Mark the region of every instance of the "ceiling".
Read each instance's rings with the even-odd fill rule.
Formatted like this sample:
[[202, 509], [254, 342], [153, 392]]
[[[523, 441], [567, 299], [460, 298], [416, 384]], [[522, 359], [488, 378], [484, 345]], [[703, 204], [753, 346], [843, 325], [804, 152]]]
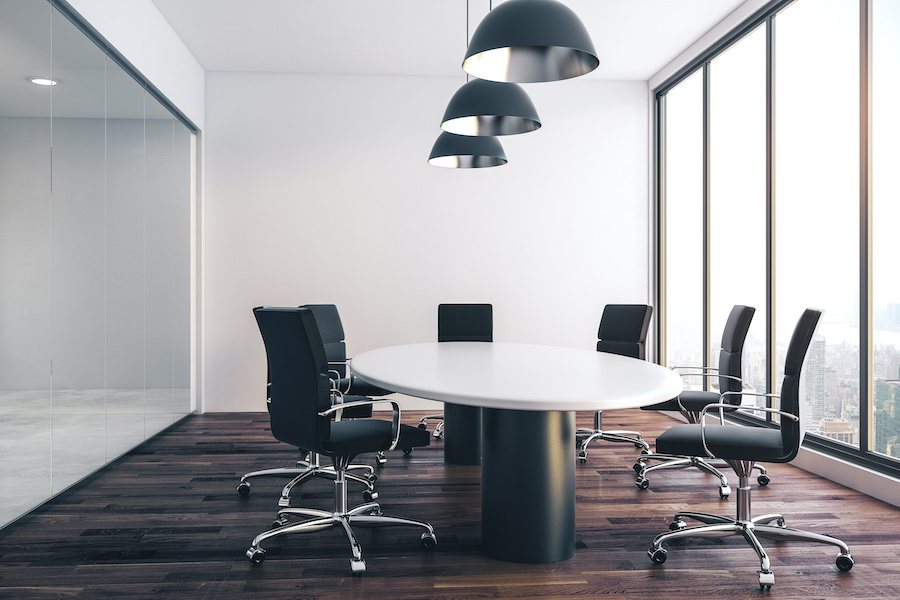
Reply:
[[[487, 12], [501, 0], [227, 0], [151, 0], [206, 71], [308, 73], [357, 75], [462, 76], [461, 64], [467, 39]], [[12, 2], [0, 1], [0, 115], [21, 117], [49, 115], [52, 95], [53, 116], [131, 118], [153, 116], [157, 103], [144, 104], [140, 86], [122, 71], [104, 60], [104, 54], [64, 17], [52, 11], [46, 3], [23, 0]], [[729, 14], [745, 0], [561, 0], [577, 13], [588, 29], [601, 60], [599, 68], [584, 77], [597, 79], [646, 81]], [[51, 74], [63, 83], [51, 90], [28, 83], [28, 76]], [[172, 118], [159, 106], [159, 118]]]
[[[489, 9], [501, 1], [477, 0], [240, 0], [152, 0], [158, 9], [206, 71], [226, 71], [434, 76], [458, 76], [468, 37]], [[601, 60], [599, 68], [587, 77], [612, 80], [647, 80], [740, 5], [745, 0], [561, 0], [579, 16], [590, 33]]]

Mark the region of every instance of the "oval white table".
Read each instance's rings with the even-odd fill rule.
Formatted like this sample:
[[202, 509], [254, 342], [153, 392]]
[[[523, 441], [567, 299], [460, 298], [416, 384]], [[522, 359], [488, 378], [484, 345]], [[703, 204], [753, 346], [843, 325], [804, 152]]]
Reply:
[[482, 470], [482, 542], [485, 552], [495, 559], [526, 563], [550, 563], [572, 557], [575, 549], [575, 411], [635, 408], [671, 399], [682, 391], [682, 380], [676, 373], [650, 362], [589, 350], [523, 344], [472, 342], [446, 342], [395, 346], [363, 352], [349, 362], [355, 375], [373, 384], [408, 395], [464, 405], [483, 407]]

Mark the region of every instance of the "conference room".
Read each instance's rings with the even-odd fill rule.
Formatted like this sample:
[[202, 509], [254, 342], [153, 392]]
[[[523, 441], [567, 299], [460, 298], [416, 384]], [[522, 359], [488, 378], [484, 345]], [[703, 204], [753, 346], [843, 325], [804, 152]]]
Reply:
[[[358, 484], [373, 492], [385, 513], [431, 524], [437, 544], [427, 550], [407, 528], [360, 529], [366, 573], [353, 575], [345, 534], [333, 530], [266, 540], [267, 560], [255, 565], [245, 554], [255, 536], [275, 525], [283, 482], [266, 477], [244, 496], [235, 489], [248, 471], [291, 466], [301, 457], [268, 429], [267, 352], [253, 308], [333, 304], [340, 314], [351, 371], [375, 351], [418, 344], [439, 345], [438, 306], [488, 303], [492, 308], [492, 352], [511, 346], [570, 349], [596, 360], [603, 309], [616, 305], [650, 306], [643, 363], [672, 375], [669, 367], [715, 365], [733, 307], [754, 307], [741, 362], [746, 401], [761, 409], [780, 409], [780, 398], [750, 399], [749, 391], [778, 395], [787, 376], [789, 343], [808, 308], [821, 309], [803, 382], [802, 447], [788, 464], [767, 464], [766, 483], [750, 478], [755, 514], [783, 513], [787, 526], [842, 538], [856, 565], [836, 564], [843, 547], [763, 540], [778, 581], [771, 591], [807, 596], [820, 585], [851, 599], [896, 591], [896, 549], [884, 530], [900, 503], [896, 410], [900, 360], [892, 256], [892, 96], [900, 54], [893, 41], [900, 17], [886, 0], [711, 1], [629, 3], [564, 0], [593, 45], [583, 73], [505, 83], [531, 103], [524, 131], [465, 137], [492, 144], [475, 158], [441, 160], [442, 118], [461, 93], [493, 80], [464, 71], [463, 62], [480, 26], [514, 6], [517, 0], [350, 1], [7, 0], [2, 7], [1, 189], [3, 218], [2, 455], [0, 589], [24, 597], [66, 589], [85, 596], [162, 593], [222, 597], [247, 591], [401, 597], [538, 596], [688, 591], [701, 585], [749, 596], [767, 587], [769, 569], [742, 537], [666, 542], [668, 561], [653, 559], [654, 541], [682, 510], [735, 516], [740, 476], [725, 466], [730, 488], [707, 470], [650, 468], [658, 437], [689, 418], [679, 410], [642, 411], [672, 391], [629, 405], [568, 404], [563, 452], [548, 451], [573, 477], [564, 487], [573, 498], [571, 555], [552, 561], [519, 562], [494, 558], [482, 539], [483, 467], [445, 461], [453, 427], [432, 435], [442, 418], [426, 420], [428, 445], [355, 457], [373, 468], [374, 482], [348, 484], [355, 504]], [[393, 400], [409, 428], [446, 408], [433, 390], [389, 389], [373, 416], [391, 421]], [[328, 511], [336, 500], [331, 485], [316, 478], [298, 485], [290, 504]], [[556, 426], [531, 423], [520, 441], [503, 416], [503, 471], [534, 435]], [[574, 431], [598, 429], [602, 428], [638, 432], [645, 444], [600, 439], [581, 449]], [[778, 432], [780, 416], [759, 411], [729, 418], [729, 426]], [[584, 368], [562, 369], [560, 389], [587, 389]], [[720, 382], [699, 378], [679, 381], [690, 389], [719, 390]], [[528, 504], [506, 485], [489, 499]], [[503, 116], [479, 124], [508, 126], [514, 118]]]

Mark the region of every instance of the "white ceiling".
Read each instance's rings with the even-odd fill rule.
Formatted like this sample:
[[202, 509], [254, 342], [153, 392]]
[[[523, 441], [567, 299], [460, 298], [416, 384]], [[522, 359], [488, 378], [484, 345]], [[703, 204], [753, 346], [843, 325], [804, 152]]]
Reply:
[[[152, 0], [205, 70], [266, 72], [446, 76], [460, 75], [468, 30], [469, 35], [497, 0], [379, 0]], [[745, 0], [561, 0], [582, 19], [592, 38], [601, 60], [599, 68], [587, 77], [615, 80], [647, 80], [740, 5]]]

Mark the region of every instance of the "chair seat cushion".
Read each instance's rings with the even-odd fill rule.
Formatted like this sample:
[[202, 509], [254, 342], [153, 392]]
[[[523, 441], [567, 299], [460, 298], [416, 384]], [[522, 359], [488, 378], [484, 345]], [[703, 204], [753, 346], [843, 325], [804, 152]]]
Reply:
[[[373, 419], [345, 420], [332, 422], [329, 441], [322, 443], [326, 455], [353, 456], [364, 453], [388, 450], [392, 439], [392, 425], [390, 421], [374, 418]], [[429, 445], [430, 441], [429, 431], [408, 425], [401, 425], [400, 439], [397, 448], [404, 449]]]
[[671, 411], [680, 411], [679, 398], [682, 405], [688, 411], [694, 413], [699, 413], [702, 409], [708, 405], [720, 402], [720, 394], [717, 392], [697, 390], [686, 390], [677, 397], [664, 402], [643, 407], [642, 408], [646, 410]]
[[[705, 429], [707, 445], [716, 458], [772, 462], [782, 462], [781, 457], [786, 455], [780, 430], [760, 427], [721, 425], [707, 425]], [[684, 424], [671, 427], [656, 438], [656, 453], [689, 456], [707, 457], [701, 437], [701, 426], [697, 424]]]
[[338, 389], [343, 390], [349, 390], [350, 393], [360, 396], [383, 396], [394, 392], [381, 388], [356, 377], [350, 377], [348, 378], [343, 378], [338, 381]]

